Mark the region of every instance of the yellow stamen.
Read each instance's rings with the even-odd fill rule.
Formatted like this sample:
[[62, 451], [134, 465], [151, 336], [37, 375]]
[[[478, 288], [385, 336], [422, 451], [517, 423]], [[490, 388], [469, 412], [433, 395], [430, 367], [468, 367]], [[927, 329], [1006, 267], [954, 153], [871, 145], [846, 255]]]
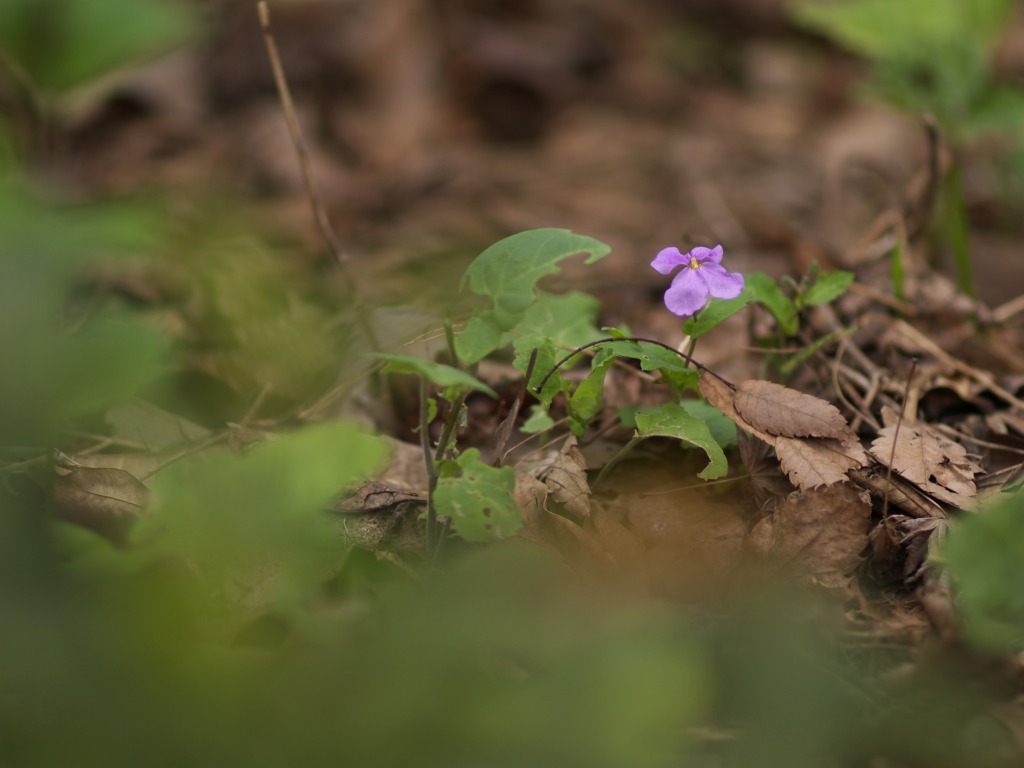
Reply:
[[689, 267], [691, 269], [695, 270], [700, 268], [700, 264], [695, 257], [691, 257], [691, 261]]

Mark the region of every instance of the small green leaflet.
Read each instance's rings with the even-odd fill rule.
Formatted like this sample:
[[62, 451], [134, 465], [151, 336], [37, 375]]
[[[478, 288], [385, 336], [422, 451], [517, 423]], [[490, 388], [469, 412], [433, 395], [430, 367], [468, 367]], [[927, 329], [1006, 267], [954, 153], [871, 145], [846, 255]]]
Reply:
[[683, 332], [695, 340], [728, 318], [742, 310], [752, 300], [746, 289], [741, 295], [735, 298], [726, 300], [714, 299], [696, 315], [686, 320], [683, 326]]
[[446, 387], [466, 388], [484, 392], [497, 399], [497, 393], [487, 385], [470, 375], [456, 368], [413, 356], [378, 353], [373, 355], [388, 362], [382, 369], [384, 373], [412, 374], [421, 376], [439, 386]]
[[698, 474], [704, 479], [711, 480], [725, 476], [728, 471], [728, 464], [724, 452], [715, 439], [704, 421], [691, 415], [681, 406], [675, 403], [669, 403], [653, 408], [644, 408], [637, 411], [635, 415], [637, 438], [643, 438], [660, 436], [675, 438], [688, 443], [705, 451], [710, 460], [708, 466]]
[[511, 467], [495, 468], [481, 462], [479, 449], [468, 449], [455, 460], [442, 461], [438, 466], [440, 475], [434, 497], [437, 512], [450, 518], [455, 532], [468, 542], [485, 542], [505, 538], [517, 532], [522, 525], [522, 515], [514, 499], [515, 475]]
[[816, 282], [803, 293], [800, 302], [802, 306], [818, 306], [832, 301], [844, 294], [854, 279], [853, 273], [846, 271], [837, 270], [827, 272], [821, 275]]
[[779, 325], [780, 330], [787, 336], [794, 336], [798, 330], [798, 315], [797, 308], [793, 301], [785, 295], [775, 280], [763, 273], [751, 273], [746, 276], [746, 286], [743, 295], [766, 307], [775, 318]]

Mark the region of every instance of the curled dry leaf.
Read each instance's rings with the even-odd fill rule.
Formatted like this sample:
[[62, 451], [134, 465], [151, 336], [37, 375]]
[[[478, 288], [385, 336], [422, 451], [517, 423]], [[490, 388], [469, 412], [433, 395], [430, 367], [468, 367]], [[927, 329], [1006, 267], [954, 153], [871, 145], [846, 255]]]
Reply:
[[586, 462], [578, 447], [575, 436], [570, 436], [559, 452], [548, 452], [535, 461], [520, 463], [517, 474], [528, 474], [542, 482], [550, 499], [563, 507], [568, 516], [576, 520], [582, 520], [590, 516], [590, 503], [591, 491], [586, 474]]
[[829, 438], [844, 443], [854, 443], [858, 440], [838, 408], [824, 400], [772, 382], [761, 380], [750, 380], [737, 385], [734, 402], [736, 411], [745, 420], [758, 429], [773, 435], [792, 438], [801, 437]]
[[58, 517], [90, 529], [104, 536], [120, 546], [126, 543], [130, 528], [148, 503], [148, 489], [137, 479], [125, 470], [112, 468], [90, 468], [80, 467], [56, 479], [54, 486], [54, 508]]
[[960, 508], [968, 509], [973, 507], [972, 499], [978, 493], [973, 478], [982, 469], [968, 459], [966, 449], [925, 424], [906, 424], [885, 426], [870, 447], [871, 456], [888, 468], [891, 459], [893, 471], [936, 499]]
[[871, 507], [867, 493], [848, 484], [834, 484], [821, 489], [794, 492], [784, 499], [772, 515], [761, 520], [748, 534], [748, 544], [757, 553], [783, 562], [787, 567], [827, 580], [834, 580], [852, 572], [861, 563], [861, 553], [866, 549], [871, 521]]
[[867, 463], [867, 455], [859, 443], [843, 443], [834, 439], [825, 439], [777, 437], [775, 447], [782, 469], [796, 488], [808, 490], [814, 488], [844, 481], [849, 471], [862, 467]]
[[586, 462], [577, 445], [576, 436], [570, 436], [549, 469], [541, 478], [548, 487], [555, 502], [563, 505], [570, 516], [578, 520], [590, 516], [590, 499], [591, 491], [586, 474]]

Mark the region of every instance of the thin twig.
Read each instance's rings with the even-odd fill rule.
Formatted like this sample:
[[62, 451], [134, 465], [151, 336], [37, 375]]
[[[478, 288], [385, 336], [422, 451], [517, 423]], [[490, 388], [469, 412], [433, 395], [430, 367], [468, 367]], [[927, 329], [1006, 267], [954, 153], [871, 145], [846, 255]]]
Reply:
[[275, 83], [293, 145], [297, 154], [305, 187], [319, 231], [345, 282], [350, 295], [356, 300], [356, 313], [361, 326], [373, 350], [380, 350], [380, 345], [371, 325], [359, 305], [357, 283], [351, 268], [351, 259], [334, 232], [322, 201], [314, 175], [308, 149], [303, 136], [271, 26], [269, 8], [265, 0], [261, 0], [257, 4], [259, 19]]
[[505, 419], [498, 426], [495, 445], [495, 466], [502, 467], [505, 457], [505, 448], [509, 439], [519, 413], [528, 392], [528, 385], [534, 371], [538, 350], [534, 349], [531, 353], [521, 387], [514, 400]]
[[[883, 520], [887, 519], [888, 515], [889, 497], [889, 491], [892, 486], [891, 478], [892, 478], [894, 460], [897, 447], [900, 430], [904, 419], [904, 414], [902, 410], [897, 421], [893, 436], [893, 442], [888, 461], [885, 486], [886, 490], [883, 498], [882, 515]], [[916, 358], [912, 363], [905, 385], [903, 400], [904, 408], [909, 395], [911, 383], [917, 366]]]

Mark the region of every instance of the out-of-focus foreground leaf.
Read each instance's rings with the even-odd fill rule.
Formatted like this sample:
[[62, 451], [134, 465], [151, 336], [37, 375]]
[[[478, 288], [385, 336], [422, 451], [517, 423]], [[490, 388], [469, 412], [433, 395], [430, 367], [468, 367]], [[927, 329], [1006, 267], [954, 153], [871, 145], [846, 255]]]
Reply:
[[164, 51], [181, 42], [197, 29], [197, 20], [191, 8], [183, 3], [164, 0], [5, 0], [0, 6], [0, 44], [23, 68], [34, 84], [48, 91], [59, 92], [81, 84], [114, 68], [128, 64], [141, 57]]

